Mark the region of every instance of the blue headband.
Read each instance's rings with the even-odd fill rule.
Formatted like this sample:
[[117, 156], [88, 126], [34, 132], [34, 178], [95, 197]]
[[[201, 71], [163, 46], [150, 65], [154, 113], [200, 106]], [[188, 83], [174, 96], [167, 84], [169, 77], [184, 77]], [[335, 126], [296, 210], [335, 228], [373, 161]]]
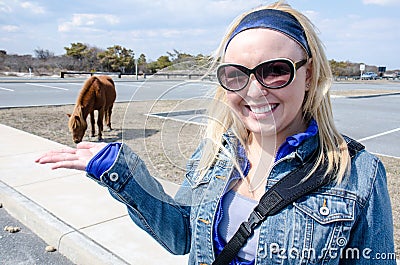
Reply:
[[261, 10], [255, 11], [247, 15], [242, 19], [229, 38], [225, 47], [225, 51], [231, 40], [239, 33], [248, 29], [261, 28], [265, 28], [275, 30], [280, 32], [286, 35], [297, 42], [298, 44], [302, 46], [307, 53], [309, 57], [312, 57], [303, 27], [300, 24], [296, 18], [290, 14], [286, 12], [274, 9], [263, 9]]

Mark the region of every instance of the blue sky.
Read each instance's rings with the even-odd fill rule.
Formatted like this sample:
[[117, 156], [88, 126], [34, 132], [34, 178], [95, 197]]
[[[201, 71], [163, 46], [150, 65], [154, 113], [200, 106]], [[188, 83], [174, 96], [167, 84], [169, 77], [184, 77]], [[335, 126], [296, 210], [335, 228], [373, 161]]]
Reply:
[[[124, 0], [84, 0], [55, 1], [51, 0], [0, 0], [0, 49], [6, 50], [8, 54], [33, 54], [36, 48], [46, 49], [58, 55], [65, 53], [64, 47], [70, 47], [70, 43], [81, 42], [104, 49], [117, 44], [133, 50], [138, 57], [143, 52], [149, 60], [155, 60], [173, 49], [190, 54], [211, 54], [216, 48], [231, 21], [239, 14], [253, 7], [274, 2], [257, 0]], [[325, 45], [328, 59], [365, 63], [370, 65], [385, 66], [389, 69], [400, 69], [400, 0], [337, 0], [333, 1], [315, 0], [287, 0], [293, 7], [305, 13], [316, 26]]]

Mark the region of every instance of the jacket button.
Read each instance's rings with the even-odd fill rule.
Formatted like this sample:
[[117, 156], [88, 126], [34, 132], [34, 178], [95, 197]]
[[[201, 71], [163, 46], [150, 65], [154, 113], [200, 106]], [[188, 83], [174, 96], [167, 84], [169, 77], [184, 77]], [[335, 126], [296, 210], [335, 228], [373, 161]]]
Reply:
[[119, 177], [118, 174], [119, 173], [114, 172], [110, 174], [110, 180], [113, 182], [117, 181]]
[[319, 212], [321, 215], [325, 216], [329, 215], [330, 211], [328, 207], [324, 206], [321, 206], [323, 207], [320, 207]]

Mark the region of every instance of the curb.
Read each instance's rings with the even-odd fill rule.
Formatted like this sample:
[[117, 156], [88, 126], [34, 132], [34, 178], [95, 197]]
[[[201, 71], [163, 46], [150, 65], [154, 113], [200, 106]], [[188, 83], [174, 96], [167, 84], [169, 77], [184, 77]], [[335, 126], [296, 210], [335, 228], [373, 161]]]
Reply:
[[76, 264], [117, 265], [130, 265], [125, 261], [116, 255], [100, 245], [79, 231], [64, 222], [43, 208], [0, 180], [0, 199], [10, 215], [18, 220], [40, 237], [48, 244], [56, 247], [60, 253]]

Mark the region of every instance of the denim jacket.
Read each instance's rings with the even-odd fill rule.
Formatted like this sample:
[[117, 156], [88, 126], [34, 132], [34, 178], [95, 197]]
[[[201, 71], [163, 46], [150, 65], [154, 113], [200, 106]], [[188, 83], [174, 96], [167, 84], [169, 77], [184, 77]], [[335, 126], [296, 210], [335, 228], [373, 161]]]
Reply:
[[[357, 153], [352, 157], [350, 172], [341, 183], [331, 183], [294, 202], [275, 215], [268, 217], [261, 225], [255, 264], [396, 264], [394, 249], [393, 226], [390, 199], [388, 194], [385, 169], [378, 158], [364, 150]], [[228, 132], [224, 137], [224, 145], [228, 153], [220, 151], [216, 161], [201, 180], [197, 182], [198, 176], [197, 168], [201, 155], [203, 145], [199, 146], [188, 163], [186, 177], [174, 199], [165, 192], [162, 186], [151, 176], [142, 160], [127, 145], [122, 145], [115, 162], [100, 178], [99, 183], [107, 187], [114, 198], [127, 205], [128, 212], [132, 220], [149, 234], [171, 253], [181, 255], [189, 253], [189, 264], [211, 264], [215, 259], [213, 240], [213, 225], [218, 204], [233, 170], [234, 166], [228, 154], [236, 156], [238, 140]], [[303, 163], [318, 146], [318, 134], [306, 140], [293, 152], [277, 161], [270, 172], [266, 187], [268, 189], [287, 174]]]

